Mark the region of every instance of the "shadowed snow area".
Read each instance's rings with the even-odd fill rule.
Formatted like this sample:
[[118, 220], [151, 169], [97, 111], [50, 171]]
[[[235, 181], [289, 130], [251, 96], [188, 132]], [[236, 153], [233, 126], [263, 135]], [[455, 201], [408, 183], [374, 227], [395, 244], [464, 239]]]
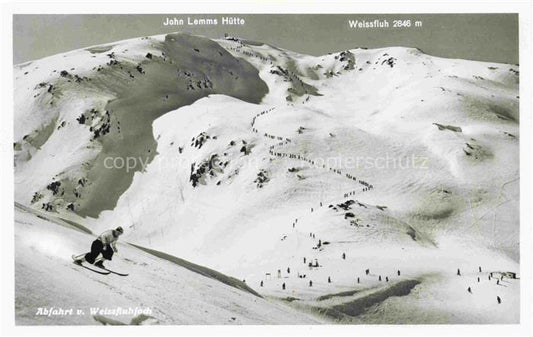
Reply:
[[[164, 324], [333, 322], [354, 324], [517, 323], [520, 317], [519, 230], [519, 66], [432, 57], [412, 48], [353, 49], [315, 57], [233, 37], [218, 41], [185, 34], [169, 34], [95, 46], [15, 66], [15, 198], [20, 210], [38, 211], [39, 217], [17, 211], [17, 319], [20, 324], [49, 324], [30, 315], [39, 298], [48, 298], [46, 282], [59, 282], [69, 293], [77, 291], [68, 284], [79, 284], [105, 292], [120, 304], [149, 303], [159, 312], [151, 315]], [[92, 237], [73, 228], [97, 234], [120, 224], [126, 230], [122, 239], [140, 247], [125, 246], [115, 264], [131, 272], [127, 278], [97, 275], [70, 265], [70, 255], [88, 247]], [[98, 290], [60, 299], [78, 306], [83, 299], [103, 306]], [[129, 318], [115, 323], [112, 317], [98, 318], [101, 324], [132, 324]], [[51, 257], [41, 252], [52, 246], [57, 254]], [[63, 270], [60, 275], [43, 271], [57, 268]], [[149, 322], [155, 319], [142, 317], [134, 322]], [[272, 310], [272, 315], [258, 315], [261, 310]], [[167, 285], [179, 282], [175, 289]]]

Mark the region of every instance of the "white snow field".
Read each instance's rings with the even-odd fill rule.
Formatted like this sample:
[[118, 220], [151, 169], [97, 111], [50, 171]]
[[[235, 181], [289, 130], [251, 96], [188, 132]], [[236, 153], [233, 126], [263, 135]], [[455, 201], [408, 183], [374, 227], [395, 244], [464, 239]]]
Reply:
[[[520, 319], [519, 196], [519, 66], [438, 58], [410, 48], [355, 49], [314, 57], [232, 37], [220, 41], [180, 33], [130, 40], [78, 50], [15, 66], [15, 201], [61, 222], [84, 225], [95, 234], [119, 225], [125, 227], [124, 241], [165, 252], [242, 280], [268, 301], [218, 283], [195, 294], [194, 282], [214, 282], [174, 267], [169, 263], [127, 246], [110, 265], [128, 269], [130, 277], [90, 275], [70, 264], [70, 254], [88, 248], [92, 237], [49, 224], [29, 214], [17, 212], [16, 230], [16, 295], [18, 324], [88, 324], [88, 318], [62, 322], [32, 317], [39, 297], [50, 306], [62, 301], [47, 301], [46, 287], [36, 287], [25, 276], [42, 272], [38, 268], [63, 269], [56, 277], [65, 279], [65, 289], [74, 279], [92, 289], [107, 281], [133, 303], [146, 302], [142, 284], [149, 285], [161, 324], [334, 323], [357, 324], [518, 323]], [[221, 303], [238, 293], [243, 317], [230, 322], [227, 316], [239, 310]], [[67, 303], [100, 303], [98, 290], [91, 290]], [[54, 238], [61, 241], [53, 258], [26, 247], [56, 246]], [[166, 287], [173, 274], [186, 293]], [[199, 314], [205, 306], [220, 306], [228, 311]], [[48, 263], [30, 264], [31, 254], [50, 259]], [[261, 310], [272, 310], [272, 315], [253, 316]]]

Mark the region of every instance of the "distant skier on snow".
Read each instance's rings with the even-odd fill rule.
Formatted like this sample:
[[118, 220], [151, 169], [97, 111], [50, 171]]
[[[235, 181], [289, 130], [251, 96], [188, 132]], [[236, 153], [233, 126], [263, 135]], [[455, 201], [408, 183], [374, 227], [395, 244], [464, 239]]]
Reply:
[[[120, 226], [115, 229], [108, 230], [104, 232], [93, 241], [91, 247], [91, 251], [83, 256], [82, 258], [75, 261], [79, 264], [86, 261], [100, 268], [104, 268], [103, 263], [103, 259], [111, 260], [114, 253], [118, 253], [118, 249], [116, 248], [116, 244], [118, 239], [124, 232], [123, 228]], [[101, 253], [103, 258], [102, 259], [96, 260]]]

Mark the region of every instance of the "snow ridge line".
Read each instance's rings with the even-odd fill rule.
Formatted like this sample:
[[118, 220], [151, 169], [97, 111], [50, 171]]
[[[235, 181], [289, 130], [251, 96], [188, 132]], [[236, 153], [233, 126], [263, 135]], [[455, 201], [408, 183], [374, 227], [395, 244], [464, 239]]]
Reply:
[[130, 245], [138, 249], [157, 257], [168, 261], [178, 265], [191, 271], [197, 273], [201, 275], [218, 281], [227, 285], [252, 294], [258, 297], [263, 298], [260, 294], [255, 291], [243, 282], [235, 278], [231, 277], [209, 268], [199, 265], [193, 263], [169, 254], [159, 251], [141, 246], [131, 243], [127, 243]]

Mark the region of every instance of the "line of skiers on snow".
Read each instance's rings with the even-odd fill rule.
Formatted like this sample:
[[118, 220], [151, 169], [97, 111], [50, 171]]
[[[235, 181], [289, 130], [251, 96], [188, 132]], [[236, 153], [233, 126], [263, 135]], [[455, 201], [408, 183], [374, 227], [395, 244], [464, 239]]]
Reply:
[[[271, 145], [269, 149], [269, 154], [275, 156], [279, 158], [288, 157], [286, 158], [301, 160], [308, 163], [316, 166], [316, 162], [299, 154], [279, 152], [274, 151], [275, 145]], [[359, 180], [354, 176], [348, 173], [345, 173], [345, 177], [351, 180], [359, 182], [361, 185], [366, 186], [361, 190], [364, 192], [368, 191], [374, 188], [373, 185], [363, 180]], [[272, 134], [264, 133], [264, 136], [268, 138], [273, 139], [281, 140], [281, 142], [276, 145], [281, 146], [286, 145], [292, 141], [291, 139], [273, 135]], [[260, 131], [254, 127], [256, 122], [257, 118], [273, 111], [275, 107], [262, 111], [254, 116], [251, 123], [253, 132], [257, 133]], [[342, 176], [342, 172], [341, 170], [329, 167], [329, 168], [324, 164], [322, 164], [322, 168], [327, 169]], [[355, 194], [357, 192], [354, 190], [344, 194], [344, 198]]]
[[272, 108], [262, 111], [254, 116], [252, 120], [252, 121], [251, 125], [254, 126], [257, 118], [266, 114], [269, 113], [275, 109], [275, 107], [272, 107]]
[[[319, 267], [318, 261], [316, 258], [314, 262], [309, 262], [309, 267]], [[500, 276], [497, 280], [497, 284], [504, 279], [505, 274], [500, 274]], [[498, 305], [502, 303], [502, 298], [498, 295], [496, 297]], [[490, 272], [488, 275], [488, 279], [490, 280], [494, 277], [494, 273]], [[298, 278], [306, 278], [307, 275], [301, 275], [298, 271]], [[370, 275], [370, 269], [365, 269], [365, 275]], [[341, 256], [344, 261], [346, 258], [346, 253], [343, 252]], [[282, 285], [282, 290], [286, 290], [286, 284], [285, 281]], [[328, 276], [327, 281], [328, 283], [332, 283], [331, 276]], [[309, 279], [309, 287], [313, 287], [313, 281]], [[378, 281], [383, 281], [382, 275], [378, 275]], [[472, 289], [470, 286], [467, 288], [467, 292], [472, 293]], [[457, 275], [461, 277], [461, 272], [459, 268], [457, 270]], [[401, 276], [401, 271], [397, 269], [397, 277]], [[307, 262], [307, 258], [303, 256], [303, 263], [306, 264]], [[278, 270], [278, 278], [281, 278], [281, 270]], [[389, 282], [389, 277], [385, 275], [385, 282]], [[361, 279], [357, 276], [357, 284], [360, 284]], [[260, 284], [261, 287], [264, 287], [264, 283], [261, 279]], [[287, 269], [287, 274], [290, 274], [290, 266]], [[479, 266], [479, 272], [482, 273], [482, 268]], [[480, 282], [480, 277], [477, 277], [478, 282]], [[512, 277], [516, 278], [516, 275], [513, 274]]]
[[[318, 261], [316, 258], [314, 262], [309, 262], [309, 266], [319, 267]], [[306, 274], [300, 274], [298, 271], [297, 277], [301, 279], [308, 277]], [[370, 269], [365, 269], [365, 275], [370, 276]], [[277, 270], [278, 275], [278, 279], [282, 277], [281, 273], [281, 269]], [[333, 282], [330, 275], [327, 280], [328, 284]], [[286, 284], [284, 281], [282, 285], [282, 290], [286, 290]], [[313, 281], [309, 279], [309, 287], [313, 287]], [[382, 275], [378, 275], [378, 281], [383, 281]], [[264, 287], [264, 282], [262, 279], [260, 282], [260, 287]], [[307, 262], [307, 258], [303, 256], [303, 263], [306, 264]], [[390, 281], [388, 276], [385, 276], [385, 283]], [[357, 277], [357, 284], [360, 284], [361, 280], [360, 277]], [[346, 259], [346, 255], [344, 252], [342, 255], [342, 259]], [[401, 271], [397, 270], [398, 277], [401, 276]], [[290, 266], [287, 269], [287, 274], [290, 274]], [[266, 273], [267, 277], [271, 273]]]
[[[273, 64], [272, 61], [265, 57], [259, 54], [246, 51], [242, 50], [242, 47], [244, 47], [244, 45], [240, 45], [240, 46], [236, 48], [232, 47], [228, 47], [228, 49], [242, 54], [248, 56], [254, 57], [259, 59], [262, 61], [266, 62], [270, 62], [270, 64]], [[241, 43], [240, 40], [239, 43]]]

